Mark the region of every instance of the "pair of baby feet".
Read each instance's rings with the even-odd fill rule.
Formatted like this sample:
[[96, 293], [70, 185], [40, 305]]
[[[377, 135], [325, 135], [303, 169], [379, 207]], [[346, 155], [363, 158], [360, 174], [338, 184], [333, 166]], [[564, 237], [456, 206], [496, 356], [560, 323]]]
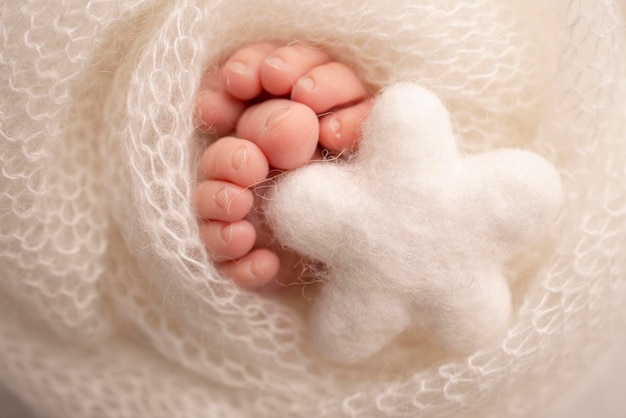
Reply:
[[201, 237], [207, 251], [217, 263], [221, 273], [242, 287], [252, 289], [261, 287], [275, 280], [285, 284], [298, 277], [301, 264], [297, 255], [273, 244], [271, 234], [255, 216], [260, 204], [253, 190], [278, 171], [294, 169], [320, 156], [322, 148], [336, 153], [354, 148], [359, 136], [361, 123], [369, 111], [370, 103], [367, 88], [350, 68], [334, 60], [322, 49], [298, 43], [282, 47], [269, 43], [261, 43], [238, 49], [218, 70], [205, 73], [196, 104], [196, 118], [200, 129], [222, 137], [206, 148], [201, 160], [201, 169], [205, 179], [195, 189], [195, 206], [201, 221]]

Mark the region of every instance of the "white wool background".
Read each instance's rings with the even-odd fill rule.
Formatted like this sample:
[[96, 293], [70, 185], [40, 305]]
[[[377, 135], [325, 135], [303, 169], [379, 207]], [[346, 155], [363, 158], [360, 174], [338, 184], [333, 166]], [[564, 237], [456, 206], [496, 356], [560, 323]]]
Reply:
[[[313, 417], [317, 416], [394, 417], [544, 417], [571, 394], [626, 325], [626, 102], [624, 14], [615, 1], [568, 0], [515, 2], [393, 1], [302, 0], [216, 1], [9, 1], [0, 4], [0, 381], [44, 417]], [[191, 115], [201, 74], [240, 46], [261, 40], [304, 41], [327, 47], [334, 57], [351, 65], [374, 90], [404, 79], [416, 81], [437, 93], [450, 110], [463, 149], [470, 151], [517, 145], [552, 160], [562, 176], [566, 202], [558, 221], [539, 243], [510, 262], [507, 273], [513, 284], [516, 315], [506, 338], [465, 358], [443, 358], [423, 341], [401, 341], [367, 363], [345, 368], [323, 360], [312, 349], [306, 318], [309, 301], [305, 294], [276, 297], [246, 292], [219, 277], [203, 251], [190, 198], [196, 179], [196, 160], [207, 140], [195, 132]]]

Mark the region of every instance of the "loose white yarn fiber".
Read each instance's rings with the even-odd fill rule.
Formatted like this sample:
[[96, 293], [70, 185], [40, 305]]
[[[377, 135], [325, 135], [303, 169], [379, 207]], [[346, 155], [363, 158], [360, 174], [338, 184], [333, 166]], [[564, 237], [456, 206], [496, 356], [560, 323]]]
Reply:
[[[0, 381], [43, 417], [277, 417], [545, 417], [581, 381], [626, 324], [626, 49], [623, 2], [580, 0], [510, 2], [394, 1], [182, 0], [6, 1], [0, 3]], [[504, 338], [466, 357], [444, 357], [426, 341], [400, 340], [366, 363], [341, 367], [323, 359], [312, 347], [307, 318], [311, 297], [300, 294], [275, 297], [243, 291], [219, 276], [203, 250], [190, 197], [197, 179], [196, 161], [207, 140], [195, 131], [191, 113], [202, 73], [241, 46], [262, 40], [311, 42], [327, 48], [336, 59], [349, 64], [375, 90], [405, 79], [415, 81], [436, 93], [449, 109], [463, 151], [472, 152], [513, 146], [537, 153], [556, 165], [564, 186], [565, 205], [558, 219], [539, 241], [506, 264], [513, 291], [514, 319]]]

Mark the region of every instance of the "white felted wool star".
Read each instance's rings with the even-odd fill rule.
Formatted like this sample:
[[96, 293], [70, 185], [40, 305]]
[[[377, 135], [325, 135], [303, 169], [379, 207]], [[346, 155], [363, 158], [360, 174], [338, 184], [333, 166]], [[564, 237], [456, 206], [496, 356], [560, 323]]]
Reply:
[[553, 166], [536, 154], [520, 150], [497, 150], [477, 155], [459, 154], [446, 108], [432, 92], [411, 83], [401, 83], [388, 88], [376, 101], [366, 124], [358, 153], [346, 163], [316, 163], [294, 171], [281, 179], [267, 208], [268, 219], [282, 243], [304, 255], [325, 262], [328, 276], [311, 310], [311, 332], [320, 352], [332, 360], [350, 363], [366, 358], [377, 352], [399, 334], [410, 329], [425, 333], [449, 352], [468, 353], [501, 336], [511, 318], [510, 290], [501, 268], [505, 260], [538, 235], [543, 226], [554, 219], [562, 202], [561, 182]]

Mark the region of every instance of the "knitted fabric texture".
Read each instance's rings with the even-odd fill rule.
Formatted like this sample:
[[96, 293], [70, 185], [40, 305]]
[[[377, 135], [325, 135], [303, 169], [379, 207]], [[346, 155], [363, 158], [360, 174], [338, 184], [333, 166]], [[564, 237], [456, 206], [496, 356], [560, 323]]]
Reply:
[[[3, 1], [0, 18], [0, 381], [43, 417], [342, 417], [548, 417], [553, 407], [570, 395], [625, 326], [626, 274], [626, 110], [624, 4], [606, 0], [432, 2], [392, 1], [184, 0], [91, 0]], [[365, 362], [352, 366], [329, 362], [312, 347], [309, 293], [275, 296], [246, 292], [220, 276], [204, 252], [190, 198], [197, 179], [197, 159], [209, 140], [195, 131], [192, 118], [194, 99], [203, 72], [218, 65], [238, 47], [262, 40], [311, 42], [326, 48], [336, 59], [349, 64], [372, 88], [381, 89], [404, 80], [415, 81], [436, 94], [449, 110], [460, 150], [467, 154], [511, 146], [536, 153], [555, 165], [563, 183], [564, 205], [559, 217], [538, 240], [507, 261], [503, 271], [511, 287], [513, 318], [502, 336], [467, 355], [449, 356], [423, 336], [406, 333]]]

